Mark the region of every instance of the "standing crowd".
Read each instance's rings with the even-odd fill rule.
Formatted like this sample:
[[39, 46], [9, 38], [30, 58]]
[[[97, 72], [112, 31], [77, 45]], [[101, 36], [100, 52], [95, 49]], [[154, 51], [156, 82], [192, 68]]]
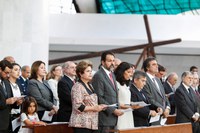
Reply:
[[[77, 63], [70, 61], [65, 62], [63, 66], [59, 65], [53, 65], [47, 74], [45, 63], [39, 60], [34, 62], [31, 67], [26, 65], [22, 67], [16, 63], [13, 57], [9, 56], [0, 61], [0, 133], [31, 133], [32, 129], [24, 128], [22, 126], [41, 125], [45, 125], [52, 122], [69, 122], [69, 126], [74, 128], [74, 133], [107, 133], [111, 130], [116, 129], [124, 129], [145, 126], [161, 125], [162, 121], [170, 115], [176, 115], [176, 123], [182, 123], [191, 122], [193, 133], [200, 133], [200, 94], [198, 68], [194, 66], [190, 67], [190, 71], [184, 71], [181, 76], [181, 82], [177, 89], [175, 87], [179, 77], [175, 71], [168, 74], [166, 68], [159, 64], [155, 57], [148, 57], [143, 63], [141, 70], [135, 70], [135, 66], [127, 62], [121, 62], [121, 60], [115, 57], [114, 53], [105, 50], [101, 56], [99, 70], [93, 74], [93, 64], [88, 60], [84, 60]], [[15, 129], [12, 125], [12, 121], [20, 118], [21, 125]], [[42, 120], [46, 114], [52, 118], [49, 120]], [[159, 117], [159, 120], [151, 122], [151, 118]], [[147, 104], [145, 105], [134, 104], [139, 101]]]

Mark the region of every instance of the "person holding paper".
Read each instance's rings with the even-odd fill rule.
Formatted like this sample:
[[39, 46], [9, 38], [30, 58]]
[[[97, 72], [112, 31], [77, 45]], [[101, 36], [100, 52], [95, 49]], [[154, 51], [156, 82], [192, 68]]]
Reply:
[[[132, 82], [130, 86], [131, 96], [131, 101], [134, 102], [144, 101], [147, 104], [149, 104], [149, 100], [148, 98], [142, 90], [144, 86], [146, 83], [146, 74], [144, 72], [140, 71], [136, 71], [133, 76], [133, 78]], [[133, 112], [135, 127], [144, 126], [150, 126], [149, 122], [149, 118], [152, 116], [153, 117], [157, 115], [156, 111], [154, 110], [158, 109], [154, 106], [152, 105], [148, 106], [146, 106], [142, 108], [134, 110]]]
[[163, 85], [165, 90], [165, 93], [169, 100], [171, 107], [170, 115], [171, 113], [171, 115], [175, 114], [175, 110], [176, 106], [174, 98], [174, 94], [176, 90], [175, 89], [175, 84], [176, 84], [178, 80], [178, 76], [175, 72], [171, 72], [173, 73], [170, 73], [165, 82]]
[[[92, 81], [92, 85], [93, 85], [98, 96], [99, 103], [109, 105], [118, 103], [118, 90], [116, 84], [116, 80], [114, 75], [112, 71], [113, 71], [114, 67], [114, 59], [115, 57], [113, 53], [109, 51], [106, 51], [102, 53], [101, 58], [101, 64], [98, 71], [97, 71], [93, 77]], [[116, 128], [118, 116], [124, 115], [123, 114], [123, 112], [117, 107], [110, 107], [105, 110], [99, 113], [99, 132], [102, 133], [108, 132], [108, 130]]]
[[[146, 77], [147, 79], [146, 84], [143, 89], [145, 93], [146, 93], [149, 100], [149, 103], [157, 107], [157, 109], [156, 111], [164, 117], [167, 118], [169, 116], [170, 110], [170, 104], [168, 99], [165, 95], [164, 88], [159, 78], [156, 77], [155, 74], [158, 73], [158, 64], [156, 58], [152, 57], [148, 57], [143, 63], [143, 68], [146, 73]], [[153, 123], [151, 124], [153, 125], [160, 125], [160, 121], [157, 122]]]
[[26, 126], [39, 125], [45, 125], [47, 124], [39, 120], [39, 118], [37, 112], [37, 104], [36, 100], [32, 97], [26, 97], [24, 102], [23, 103], [21, 116], [20, 117], [21, 125], [18, 133], [31, 133], [33, 132], [32, 129], [26, 128], [22, 128], [22, 126]]
[[[126, 62], [121, 62], [118, 67], [115, 69], [114, 73], [116, 77], [117, 84], [118, 90], [118, 99], [121, 109], [126, 109], [131, 108], [131, 106], [127, 106], [124, 104], [130, 105], [131, 103], [131, 94], [129, 88], [130, 80], [132, 72], [132, 68], [130, 64]], [[133, 128], [134, 126], [134, 124], [132, 110], [124, 113], [123, 115], [119, 116], [118, 115], [117, 128], [118, 129]]]
[[55, 113], [56, 115], [58, 108], [54, 105], [56, 105], [56, 102], [54, 98], [53, 99], [53, 94], [51, 89], [48, 83], [44, 78], [46, 75], [45, 63], [42, 61], [36, 61], [32, 64], [31, 69], [31, 75], [30, 80], [28, 86], [28, 96], [31, 96], [35, 98], [37, 102], [38, 106], [38, 115], [40, 119], [42, 118], [45, 112], [45, 111], [49, 111], [49, 115], [54, 117], [53, 118], [52, 121], [56, 121], [56, 118]]
[[6, 90], [7, 90], [7, 94], [8, 98], [15, 97], [13, 98], [17, 98], [16, 102], [15, 103], [11, 105], [10, 118], [11, 116], [10, 126], [11, 127], [9, 127], [12, 132], [17, 133], [19, 129], [19, 127], [14, 130], [13, 128], [12, 130], [12, 124], [11, 124], [13, 120], [14, 120], [20, 116], [21, 108], [21, 104], [22, 104], [24, 99], [22, 98], [24, 97], [21, 97], [23, 93], [22, 94], [21, 89], [18, 83], [17, 84], [17, 79], [18, 79], [20, 75], [20, 71], [21, 69], [20, 65], [16, 63], [12, 63], [13, 69], [12, 67], [11, 72], [9, 76], [8, 80], [6, 80], [4, 81]]
[[198, 102], [197, 97], [195, 94], [195, 93], [191, 87], [192, 83], [192, 79], [193, 77], [191, 72], [187, 71], [186, 71], [182, 73], [181, 77], [182, 81], [180, 85], [176, 90], [175, 95], [175, 99], [177, 110], [176, 118], [175, 122], [178, 123], [182, 123], [191, 122], [193, 129], [193, 133], [200, 133], [200, 127], [199, 120], [200, 118]]
[[69, 126], [74, 127], [74, 133], [97, 133], [98, 131], [98, 112], [99, 112], [106, 108], [106, 105], [100, 104], [102, 105], [98, 105], [98, 100], [97, 95], [95, 92], [95, 90], [90, 83], [90, 82], [92, 79], [92, 65], [90, 61], [82, 61], [80, 62], [79, 62], [76, 68], [76, 72], [79, 79], [72, 88], [71, 92], [72, 104], [72, 114], [71, 114]]
[[10, 112], [11, 108], [10, 105], [14, 104], [17, 100], [17, 98], [15, 97], [8, 97], [8, 93], [6, 88], [5, 87], [5, 83], [4, 81], [8, 79], [10, 75], [11, 69], [13, 68], [12, 64], [8, 61], [7, 60], [4, 60], [0, 61], [0, 132], [3, 133], [8, 133], [10, 120]]

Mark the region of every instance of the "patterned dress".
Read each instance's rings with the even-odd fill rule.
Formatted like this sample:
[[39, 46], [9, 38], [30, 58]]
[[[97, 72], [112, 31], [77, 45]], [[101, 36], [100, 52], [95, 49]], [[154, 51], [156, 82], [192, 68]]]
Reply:
[[93, 92], [87, 88], [83, 85], [84, 83], [77, 82], [72, 88], [71, 94], [72, 100], [72, 112], [70, 120], [70, 124], [68, 124], [72, 127], [85, 128], [94, 130], [98, 130], [98, 112], [89, 111], [87, 112], [81, 111], [80, 108], [86, 106], [90, 106], [91, 104], [95, 105], [99, 104], [98, 103], [97, 95]]

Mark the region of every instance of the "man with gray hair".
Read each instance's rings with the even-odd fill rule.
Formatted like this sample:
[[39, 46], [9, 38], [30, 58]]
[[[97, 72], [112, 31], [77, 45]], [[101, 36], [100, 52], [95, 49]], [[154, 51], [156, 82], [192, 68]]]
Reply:
[[63, 68], [62, 66], [64, 76], [61, 79], [58, 83], [58, 96], [60, 104], [59, 105], [59, 109], [57, 115], [57, 120], [60, 122], [69, 122], [70, 117], [71, 115], [72, 109], [71, 92], [72, 86], [73, 86], [75, 82], [76, 70], [76, 65], [75, 63], [71, 61], [68, 61], [64, 63]]
[[199, 78], [198, 73], [194, 72], [196, 73], [191, 74], [193, 75], [192, 85], [191, 86], [194, 91], [196, 94], [196, 95], [199, 99], [200, 101], [200, 95], [198, 91], [199, 82]]
[[192, 124], [193, 129], [193, 133], [198, 133], [200, 132], [199, 125], [199, 116], [198, 109], [199, 111], [198, 104], [196, 98], [195, 92], [193, 91], [191, 87], [192, 83], [192, 79], [193, 77], [191, 72], [187, 71], [185, 71], [184, 73], [183, 71], [182, 77], [181, 75], [182, 81], [180, 85], [177, 89], [175, 93], [175, 100], [177, 109], [176, 122], [177, 123], [182, 123], [191, 122]]
[[174, 97], [175, 89], [175, 84], [177, 83], [178, 79], [178, 75], [174, 72], [173, 72], [169, 74], [166, 81], [165, 81], [163, 85], [165, 90], [165, 93], [169, 100], [171, 108], [170, 114], [173, 115], [171, 114], [175, 114], [175, 106], [176, 108], [175, 103]]

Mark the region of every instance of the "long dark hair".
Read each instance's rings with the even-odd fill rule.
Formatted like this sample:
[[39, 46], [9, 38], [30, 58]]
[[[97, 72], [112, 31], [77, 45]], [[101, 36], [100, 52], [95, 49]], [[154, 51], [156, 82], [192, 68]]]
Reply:
[[130, 82], [130, 78], [129, 80], [126, 80], [124, 77], [124, 72], [132, 67], [131, 66], [130, 64], [126, 62], [123, 62], [121, 63], [120, 64], [115, 70], [114, 73], [116, 77], [116, 80], [122, 85], [126, 84], [128, 86]]
[[30, 96], [29, 96], [25, 98], [25, 100], [22, 105], [22, 113], [24, 113], [28, 115], [29, 111], [28, 113], [28, 108], [32, 102], [33, 103], [35, 104], [35, 112], [37, 112], [37, 103], [35, 99], [36, 98], [34, 98]]

